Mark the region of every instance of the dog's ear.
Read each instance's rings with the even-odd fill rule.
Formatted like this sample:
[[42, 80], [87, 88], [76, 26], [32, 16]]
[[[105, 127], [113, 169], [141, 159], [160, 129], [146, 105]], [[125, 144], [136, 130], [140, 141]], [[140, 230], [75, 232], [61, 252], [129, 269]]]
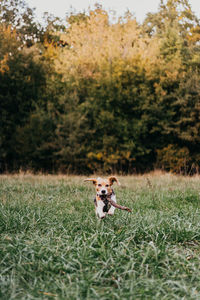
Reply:
[[92, 181], [94, 185], [95, 184], [97, 183], [97, 179], [91, 178], [87, 178], [89, 179], [85, 179], [84, 182], [88, 181]]
[[110, 186], [111, 184], [112, 186], [115, 181], [119, 186], [120, 184], [120, 183], [116, 177], [115, 176], [112, 176], [108, 177], [108, 178]]

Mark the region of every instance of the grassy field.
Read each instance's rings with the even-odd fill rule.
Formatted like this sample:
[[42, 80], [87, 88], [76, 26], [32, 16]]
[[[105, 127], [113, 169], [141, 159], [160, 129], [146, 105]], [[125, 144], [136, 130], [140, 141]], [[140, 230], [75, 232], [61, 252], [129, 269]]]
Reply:
[[114, 216], [99, 220], [95, 217], [93, 200], [94, 196], [94, 189], [91, 183], [83, 183], [84, 177], [15, 175], [11, 176], [4, 175], [0, 177], [0, 229], [1, 236], [0, 245], [0, 299], [99, 299], [103, 300], [120, 299], [200, 299], [200, 177], [186, 178], [158, 173], [153, 175], [120, 177], [122, 187], [115, 187], [118, 203], [131, 207], [134, 211], [130, 214], [125, 211], [117, 210]]

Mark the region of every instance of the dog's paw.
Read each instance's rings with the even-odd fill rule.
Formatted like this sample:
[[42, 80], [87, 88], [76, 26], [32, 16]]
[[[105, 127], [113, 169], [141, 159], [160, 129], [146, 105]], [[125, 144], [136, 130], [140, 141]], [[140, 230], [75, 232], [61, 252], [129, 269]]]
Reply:
[[100, 220], [101, 219], [104, 219], [106, 216], [106, 214], [103, 214], [99, 215]]

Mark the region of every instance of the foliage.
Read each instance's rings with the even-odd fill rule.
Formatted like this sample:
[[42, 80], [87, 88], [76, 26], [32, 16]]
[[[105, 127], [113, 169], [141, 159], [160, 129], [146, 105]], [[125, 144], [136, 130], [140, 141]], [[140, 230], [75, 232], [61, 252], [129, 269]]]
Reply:
[[16, 30], [18, 37], [25, 45], [26, 42], [26, 46], [29, 47], [33, 45], [37, 39], [39, 39], [42, 33], [42, 26], [38, 23], [35, 20], [34, 9], [32, 9], [28, 6], [24, 0], [1, 0], [0, 3], [0, 23], [5, 25], [7, 26], [11, 26], [12, 29]]
[[[11, 27], [7, 25], [5, 17], [2, 29], [0, 45], [1, 75], [1, 86], [5, 85], [0, 94], [3, 105], [3, 117], [1, 140], [2, 146], [9, 138], [11, 145], [2, 147], [2, 169], [16, 170], [20, 168], [47, 171], [64, 171], [80, 173], [97, 171], [131, 173], [136, 171], [141, 172], [152, 170], [156, 165], [171, 171], [197, 172], [200, 161], [200, 125], [199, 121], [200, 109], [200, 89], [199, 85], [200, 71], [199, 21], [192, 11], [187, 0], [161, 1], [158, 13], [148, 15], [143, 24], [139, 25], [134, 17], [129, 13], [119, 19], [114, 23], [110, 22], [109, 13], [99, 5], [87, 12], [68, 14], [67, 25], [46, 14], [46, 29], [41, 33], [39, 25], [37, 31], [40, 36], [31, 47], [18, 39], [20, 26], [16, 26], [14, 21]], [[180, 155], [182, 149], [187, 149], [187, 169]], [[27, 23], [34, 37], [33, 18], [27, 18]], [[11, 103], [22, 103], [10, 114]], [[12, 90], [13, 78], [17, 78], [16, 88]], [[12, 9], [12, 19], [18, 20]], [[5, 98], [5, 90], [8, 91], [9, 99]], [[22, 72], [25, 66], [27, 72]], [[17, 97], [13, 96], [13, 90]]]
[[[43, 93], [45, 84], [45, 70], [42, 61], [37, 60], [38, 53], [38, 49], [29, 50], [20, 48], [21, 44], [17, 37], [17, 33], [5, 25], [1, 25], [0, 38], [0, 60], [1, 64], [0, 71], [0, 111], [1, 115], [0, 120], [0, 158], [1, 168], [4, 170], [11, 171], [20, 168], [20, 161], [16, 149], [18, 143], [17, 128], [22, 126], [26, 126], [31, 111], [35, 109], [36, 103], [40, 101], [40, 98]], [[23, 149], [21, 149], [21, 156], [23, 156]]]
[[181, 149], [175, 145], [168, 145], [168, 146], [162, 149], [158, 150], [158, 155], [157, 159], [158, 167], [163, 169], [177, 173], [187, 174], [188, 172], [188, 166], [190, 163], [189, 150], [185, 147]]

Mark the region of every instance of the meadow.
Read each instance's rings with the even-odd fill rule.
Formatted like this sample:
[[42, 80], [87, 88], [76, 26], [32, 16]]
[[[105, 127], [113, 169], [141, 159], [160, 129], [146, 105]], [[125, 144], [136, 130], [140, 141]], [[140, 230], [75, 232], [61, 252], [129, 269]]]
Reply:
[[0, 299], [63, 299], [67, 300], [84, 299], [99, 299], [103, 300], [120, 299], [200, 299], [200, 176], [185, 177], [159, 173], [140, 176], [120, 176], [121, 187], [115, 187], [118, 203], [132, 208], [132, 213], [116, 210], [114, 216], [99, 220], [95, 217], [93, 200], [95, 193], [91, 183], [83, 183], [84, 177], [78, 176], [10, 175], [0, 175], [0, 231], [1, 235], [0, 244]]

